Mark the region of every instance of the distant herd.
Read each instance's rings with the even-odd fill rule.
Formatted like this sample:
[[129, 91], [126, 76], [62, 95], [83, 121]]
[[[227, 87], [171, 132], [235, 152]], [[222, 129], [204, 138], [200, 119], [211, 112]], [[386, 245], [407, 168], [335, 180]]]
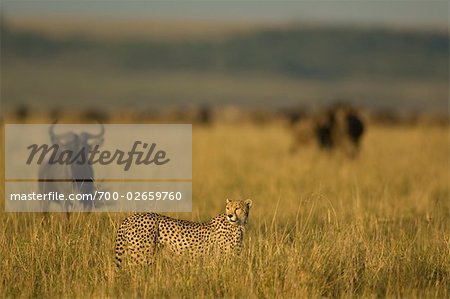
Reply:
[[243, 107], [231, 104], [218, 105], [203, 103], [155, 108], [135, 107], [115, 109], [106, 109], [91, 107], [75, 110], [69, 110], [56, 107], [50, 108], [46, 112], [35, 109], [25, 104], [18, 104], [14, 107], [6, 107], [3, 116], [6, 122], [13, 123], [52, 123], [57, 120], [65, 120], [65, 122], [95, 123], [188, 123], [207, 126], [218, 123], [252, 123], [256, 125], [263, 125], [281, 121], [293, 124], [322, 115], [326, 123], [333, 115], [332, 111], [344, 106], [353, 110], [351, 113], [360, 119], [364, 119], [365, 123], [385, 125], [433, 125], [446, 126], [450, 122], [446, 113], [438, 113], [411, 111], [397, 111], [388, 109], [368, 107], [363, 108], [348, 104], [350, 101], [338, 99], [335, 103], [321, 108], [312, 110], [305, 107], [295, 105], [276, 108], [272, 107]]
[[217, 123], [229, 124], [238, 123], [252, 123], [258, 126], [262, 126], [274, 122], [286, 123], [292, 137], [290, 151], [295, 154], [302, 147], [308, 144], [314, 144], [320, 149], [326, 152], [340, 151], [349, 157], [356, 157], [360, 150], [362, 138], [367, 130], [368, 124], [394, 125], [432, 125], [447, 126], [449, 122], [448, 118], [437, 115], [410, 113], [403, 113], [387, 110], [367, 109], [363, 110], [340, 100], [333, 104], [313, 112], [291, 106], [287, 109], [273, 109], [256, 107], [250, 108], [245, 108], [232, 105], [214, 106], [207, 104], [200, 104], [184, 105], [162, 109], [122, 109], [115, 111], [111, 111], [93, 108], [76, 111], [67, 111], [54, 108], [45, 115], [33, 112], [27, 105], [18, 105], [16, 109], [4, 114], [5, 121], [15, 123], [52, 122], [62, 119], [66, 122], [97, 123], [191, 123], [197, 126], [210, 126]]

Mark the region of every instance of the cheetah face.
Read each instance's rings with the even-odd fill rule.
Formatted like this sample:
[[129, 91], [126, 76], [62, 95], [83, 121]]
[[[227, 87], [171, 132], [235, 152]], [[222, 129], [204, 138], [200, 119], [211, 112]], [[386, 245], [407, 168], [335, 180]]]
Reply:
[[231, 200], [227, 199], [226, 204], [226, 213], [227, 219], [231, 224], [238, 225], [245, 225], [247, 222], [248, 217], [250, 208], [253, 202], [249, 199], [245, 200]]

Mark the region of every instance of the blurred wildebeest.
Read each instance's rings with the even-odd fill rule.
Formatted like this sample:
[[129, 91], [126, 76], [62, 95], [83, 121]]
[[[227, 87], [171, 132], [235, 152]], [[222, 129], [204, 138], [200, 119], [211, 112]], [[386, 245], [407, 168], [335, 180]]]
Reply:
[[364, 132], [364, 124], [359, 112], [351, 106], [346, 104], [336, 104], [320, 112], [311, 118], [301, 121], [294, 125], [295, 142], [292, 150], [295, 151], [299, 145], [305, 144], [314, 139], [322, 150], [328, 150], [339, 149], [351, 157], [357, 156], [361, 138]]
[[24, 104], [21, 104], [16, 108], [15, 115], [18, 121], [25, 121], [30, 115], [30, 110], [28, 106]]
[[162, 119], [163, 121], [177, 123], [189, 123], [207, 126], [213, 122], [213, 109], [209, 105], [205, 104], [198, 105], [180, 105], [171, 107], [167, 109], [161, 113]]
[[56, 120], [61, 118], [62, 114], [62, 110], [58, 107], [52, 107], [54, 108], [50, 109], [48, 116], [50, 120]]
[[202, 104], [198, 109], [197, 121], [199, 124], [206, 125], [210, 125], [212, 121], [212, 110], [210, 106], [206, 104]]
[[[93, 146], [102, 144], [105, 131], [104, 126], [101, 124], [100, 132], [95, 134], [84, 132], [77, 134], [72, 132], [68, 132], [59, 134], [55, 134], [55, 123], [49, 127], [49, 134], [52, 146], [57, 145], [56, 155], [58, 155], [65, 151], [71, 151], [77, 159], [70, 164], [50, 163], [49, 159], [52, 155], [54, 151], [50, 151], [44, 162], [40, 166], [38, 175], [39, 183], [39, 193], [43, 194], [51, 192], [57, 192], [63, 194], [66, 198], [71, 194], [94, 194], [95, 190], [94, 179], [94, 172], [91, 164], [88, 163], [88, 153]], [[62, 202], [64, 206], [63, 210], [69, 215], [73, 202], [81, 202], [84, 211], [90, 211], [94, 205], [94, 201], [90, 200], [85, 200], [75, 201], [66, 200]], [[49, 211], [50, 201], [42, 201], [44, 205], [44, 213]], [[53, 202], [60, 203], [62, 201], [55, 201]]]
[[278, 115], [285, 119], [291, 127], [308, 118], [309, 114], [309, 111], [305, 108], [301, 106], [298, 107], [284, 108], [280, 110], [279, 111]]
[[97, 122], [102, 123], [108, 122], [109, 118], [108, 114], [106, 111], [94, 108], [89, 108], [82, 112], [82, 119], [86, 120], [87, 121], [93, 121]]

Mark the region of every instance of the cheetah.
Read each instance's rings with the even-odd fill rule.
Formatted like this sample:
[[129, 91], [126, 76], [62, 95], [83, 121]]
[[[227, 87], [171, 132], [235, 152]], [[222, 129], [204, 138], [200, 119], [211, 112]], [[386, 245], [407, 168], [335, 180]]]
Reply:
[[164, 249], [177, 256], [186, 254], [194, 258], [202, 256], [213, 251], [219, 254], [232, 254], [241, 252], [245, 226], [246, 226], [252, 201], [250, 199], [244, 200], [231, 200], [227, 199], [225, 213], [217, 216], [207, 222], [201, 223], [177, 219], [155, 213], [135, 214], [125, 219], [120, 226], [116, 235], [115, 256], [117, 268], [121, 268], [123, 258], [134, 264], [151, 263], [157, 251]]

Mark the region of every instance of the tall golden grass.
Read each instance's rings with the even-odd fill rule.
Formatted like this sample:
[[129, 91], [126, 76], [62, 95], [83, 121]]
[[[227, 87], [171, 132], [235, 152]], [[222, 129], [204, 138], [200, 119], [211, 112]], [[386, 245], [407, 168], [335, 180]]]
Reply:
[[[239, 257], [199, 264], [161, 255], [153, 265], [116, 272], [114, 264], [114, 243], [115, 231], [126, 213], [76, 214], [68, 221], [56, 214], [45, 220], [38, 214], [0, 213], [0, 293], [2, 297], [231, 297], [279, 297], [294, 298], [317, 297], [378, 297], [441, 298], [450, 296], [449, 144], [447, 128], [390, 127], [369, 127], [360, 157], [350, 161], [339, 155], [321, 153], [311, 147], [302, 149], [295, 155], [288, 154], [292, 136], [281, 126], [273, 125], [263, 127], [219, 125], [208, 128], [193, 127], [193, 213], [172, 215], [184, 219], [205, 220], [223, 211], [226, 198], [253, 198], [253, 205], [244, 242], [244, 251]], [[4, 190], [0, 203], [4, 204]]]

